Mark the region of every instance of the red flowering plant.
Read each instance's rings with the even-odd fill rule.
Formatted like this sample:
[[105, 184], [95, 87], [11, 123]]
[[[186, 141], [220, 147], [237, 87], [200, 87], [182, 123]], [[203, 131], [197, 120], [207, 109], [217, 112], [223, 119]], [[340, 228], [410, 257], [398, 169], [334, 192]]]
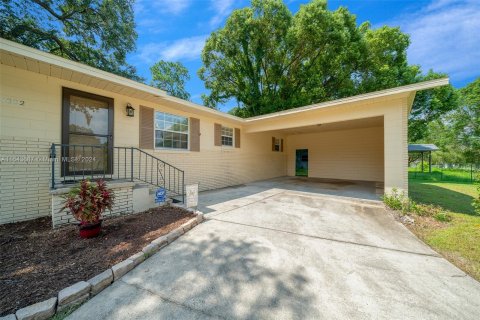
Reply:
[[79, 186], [71, 189], [71, 190], [65, 197], [64, 207], [60, 210], [68, 209], [77, 220], [84, 224], [87, 223], [95, 223], [99, 221], [104, 211], [107, 209], [111, 210], [114, 203], [114, 194], [112, 190], [107, 187], [105, 181], [101, 180], [94, 182], [88, 180], [82, 180]]

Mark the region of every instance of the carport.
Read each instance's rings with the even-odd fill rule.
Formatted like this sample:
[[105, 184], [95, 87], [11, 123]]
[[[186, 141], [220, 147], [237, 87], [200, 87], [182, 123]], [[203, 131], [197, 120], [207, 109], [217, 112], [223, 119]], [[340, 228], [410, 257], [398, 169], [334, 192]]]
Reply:
[[384, 116], [373, 117], [333, 122], [278, 130], [276, 134], [284, 137], [287, 176], [306, 177], [313, 179], [335, 184], [348, 183], [361, 183], [371, 186], [379, 194], [383, 194], [384, 182]]
[[[272, 136], [272, 151], [285, 152], [285, 176], [304, 176], [312, 178], [358, 181], [375, 183], [378, 189], [388, 193], [394, 188], [400, 191], [408, 192], [408, 144], [407, 140], [408, 118], [416, 92], [442, 85], [446, 79], [410, 85], [307, 106], [246, 119], [246, 133], [269, 132]], [[276, 141], [281, 144], [277, 148]]]
[[[287, 129], [280, 131], [286, 138], [287, 176], [304, 176], [315, 178], [362, 181], [374, 182], [382, 187], [384, 180], [384, 143], [383, 139], [384, 127], [383, 116], [337, 122]], [[300, 152], [301, 157], [297, 156]]]

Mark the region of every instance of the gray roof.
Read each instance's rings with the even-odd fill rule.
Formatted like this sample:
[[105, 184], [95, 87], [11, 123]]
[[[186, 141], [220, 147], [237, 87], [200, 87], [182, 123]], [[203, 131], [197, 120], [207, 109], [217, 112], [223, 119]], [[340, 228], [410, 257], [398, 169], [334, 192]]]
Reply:
[[408, 147], [408, 152], [421, 152], [436, 151], [440, 149], [436, 146], [437, 145], [432, 144], [409, 144]]

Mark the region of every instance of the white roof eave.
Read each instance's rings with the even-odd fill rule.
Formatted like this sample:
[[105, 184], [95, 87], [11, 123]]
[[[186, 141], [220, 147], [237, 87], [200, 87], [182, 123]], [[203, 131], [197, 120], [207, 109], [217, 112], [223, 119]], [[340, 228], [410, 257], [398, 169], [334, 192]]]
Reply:
[[321, 103], [296, 108], [292, 109], [244, 119], [213, 109], [202, 106], [189, 101], [170, 96], [165, 91], [95, 68], [48, 53], [8, 40], [0, 38], [0, 51], [22, 56], [26, 58], [35, 60], [55, 66], [77, 72], [122, 86], [128, 87], [151, 95], [157, 99], [164, 100], [179, 104], [192, 109], [199, 113], [209, 114], [213, 116], [220, 117], [243, 124], [249, 124], [284, 116], [301, 113], [323, 108], [328, 108], [350, 103], [366, 100], [402, 94], [409, 94], [414, 96], [415, 92], [449, 84], [449, 78], [444, 78], [421, 82], [409, 85], [378, 91]]

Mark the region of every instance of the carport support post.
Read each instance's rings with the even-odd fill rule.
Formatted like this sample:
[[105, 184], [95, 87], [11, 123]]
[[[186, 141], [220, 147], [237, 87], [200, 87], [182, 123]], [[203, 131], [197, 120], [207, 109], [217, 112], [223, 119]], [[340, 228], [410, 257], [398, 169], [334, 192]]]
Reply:
[[398, 99], [385, 106], [384, 115], [384, 193], [391, 194], [394, 189], [403, 193], [408, 194], [408, 127], [407, 123], [408, 119], [408, 104], [407, 99]]

